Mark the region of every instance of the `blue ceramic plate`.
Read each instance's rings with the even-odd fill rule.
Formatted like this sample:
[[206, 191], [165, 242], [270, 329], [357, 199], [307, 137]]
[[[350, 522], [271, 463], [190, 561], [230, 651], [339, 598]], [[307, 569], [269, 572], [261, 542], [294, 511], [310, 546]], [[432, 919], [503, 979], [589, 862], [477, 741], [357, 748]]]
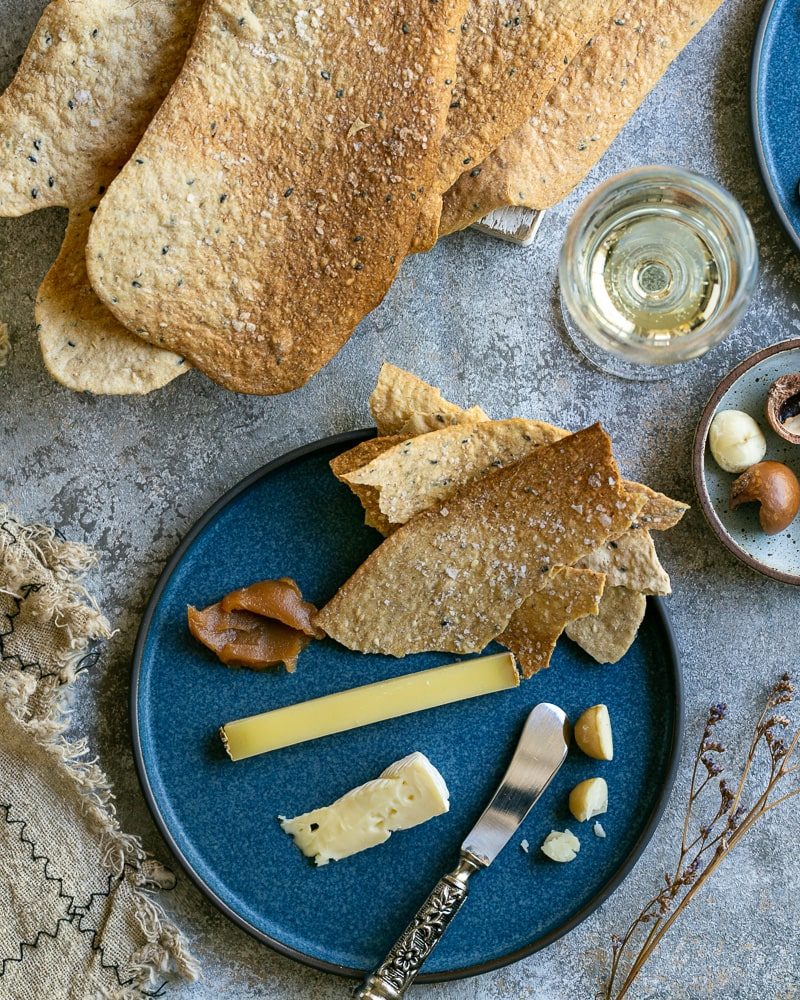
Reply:
[[800, 75], [797, 71], [800, 46], [800, 5], [794, 0], [768, 0], [763, 10], [753, 49], [750, 89], [751, 121], [756, 153], [761, 173], [777, 214], [796, 245], [800, 248], [800, 196], [797, 191], [800, 180], [800, 144], [797, 140], [800, 129]]
[[717, 411], [731, 409], [742, 410], [754, 418], [764, 432], [767, 443], [766, 459], [783, 462], [800, 477], [800, 448], [774, 433], [764, 415], [765, 400], [770, 386], [778, 377], [800, 371], [800, 338], [775, 344], [748, 357], [720, 382], [703, 411], [695, 436], [693, 455], [693, 470], [696, 488], [703, 511], [712, 529], [725, 546], [745, 564], [765, 575], [789, 584], [800, 586], [800, 516], [782, 533], [770, 536], [762, 532], [758, 519], [758, 504], [749, 504], [732, 511], [729, 506], [731, 486], [737, 476], [720, 469], [707, 447], [708, 429]]
[[[309, 599], [321, 605], [381, 540], [363, 521], [359, 501], [329, 472], [329, 459], [369, 434], [357, 431], [311, 445], [268, 465], [228, 493], [191, 531], [164, 572], [147, 609], [138, 640], [132, 684], [132, 728], [137, 763], [145, 795], [164, 836], [194, 881], [230, 918], [279, 951], [320, 968], [344, 975], [358, 975], [380, 961], [437, 879], [454, 864], [459, 847], [504, 772], [526, 714], [539, 700], [559, 703], [573, 719], [590, 704], [607, 703], [613, 723], [616, 753], [613, 763], [595, 763], [575, 750], [513, 841], [490, 869], [476, 879], [470, 900], [427, 965], [423, 981], [462, 977], [513, 961], [553, 941], [583, 919], [618, 885], [651, 837], [671, 787], [681, 731], [681, 690], [677, 655], [663, 606], [652, 600], [638, 639], [622, 663], [601, 668], [566, 640], [559, 644], [551, 668], [513, 691], [421, 713], [234, 763], [225, 757], [216, 730], [225, 721], [452, 660], [452, 655], [429, 654], [397, 659], [349, 652], [329, 641], [313, 643], [303, 655], [296, 673], [229, 671], [188, 635], [186, 604], [205, 606], [232, 589], [258, 579], [290, 575]], [[330, 802], [354, 786], [378, 775], [387, 764], [415, 750], [423, 751], [443, 773], [451, 792], [451, 812], [363, 853], [315, 870], [278, 826], [277, 814], [294, 815]], [[595, 774], [608, 778], [611, 809], [602, 819], [608, 838], [596, 838], [591, 823], [577, 824], [567, 811], [568, 790], [579, 781]], [[575, 863], [560, 865], [546, 860], [537, 847], [554, 827], [578, 833], [583, 847]], [[523, 837], [531, 843], [530, 855], [519, 849]]]

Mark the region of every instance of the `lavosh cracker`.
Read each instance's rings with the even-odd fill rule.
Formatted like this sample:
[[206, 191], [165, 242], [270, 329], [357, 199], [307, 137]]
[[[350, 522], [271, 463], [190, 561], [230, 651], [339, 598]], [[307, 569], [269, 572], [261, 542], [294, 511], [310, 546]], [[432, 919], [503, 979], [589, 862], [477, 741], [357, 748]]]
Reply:
[[376, 384], [369, 401], [370, 409], [380, 435], [402, 434], [409, 437], [435, 430], [454, 424], [469, 423], [489, 419], [483, 410], [477, 406], [465, 409], [444, 399], [440, 390], [430, 385], [411, 373], [392, 364], [384, 363], [380, 370]]
[[71, 389], [101, 393], [142, 393], [158, 388], [188, 368], [181, 357], [135, 339], [102, 305], [89, 285], [84, 262], [86, 238], [92, 215], [106, 189], [131, 152], [179, 70], [194, 31], [202, 0], [186, 0], [180, 3], [157, 0], [55, 0], [45, 8], [11, 84], [0, 97], [0, 215], [16, 216], [53, 205], [69, 207], [70, 219], [62, 251], [40, 288], [36, 309], [40, 343], [48, 373]]
[[565, 630], [568, 637], [574, 641], [599, 663], [616, 663], [625, 655], [633, 643], [646, 611], [646, 597], [642, 594], [623, 587], [607, 587], [602, 597], [597, 615], [582, 618], [567, 625]]
[[460, 177], [445, 194], [439, 235], [465, 228], [496, 208], [515, 205], [542, 210], [562, 200], [588, 173], [599, 160], [674, 59], [721, 5], [721, 0], [629, 0], [611, 12], [603, 28], [578, 50], [539, 109], [531, 105], [529, 118], [478, 165], [465, 164]]
[[416, 515], [375, 550], [321, 611], [315, 623], [347, 648], [400, 656], [423, 650], [478, 652], [502, 632], [520, 603], [541, 587], [553, 566], [574, 564], [608, 538], [617, 537], [632, 525], [642, 502], [623, 490], [608, 436], [598, 424], [542, 448], [528, 458], [467, 484], [441, 505]]
[[123, 324], [154, 345], [176, 351], [221, 385], [240, 392], [275, 395], [299, 387], [334, 356], [363, 317], [380, 303], [410, 248], [422, 203], [437, 170], [458, 36], [465, 0], [417, 0], [404, 6], [355, 0], [284, 3], [279, 0], [251, 0], [246, 4], [207, 0], [183, 69], [143, 139], [101, 203], [91, 229], [87, 256], [90, 278], [100, 297]]
[[544, 586], [530, 596], [516, 609], [504, 631], [496, 640], [514, 653], [524, 677], [528, 678], [540, 670], [548, 667], [557, 642], [567, 625], [586, 616], [598, 614], [606, 579], [604, 574], [589, 570], [561, 566], [552, 570]]

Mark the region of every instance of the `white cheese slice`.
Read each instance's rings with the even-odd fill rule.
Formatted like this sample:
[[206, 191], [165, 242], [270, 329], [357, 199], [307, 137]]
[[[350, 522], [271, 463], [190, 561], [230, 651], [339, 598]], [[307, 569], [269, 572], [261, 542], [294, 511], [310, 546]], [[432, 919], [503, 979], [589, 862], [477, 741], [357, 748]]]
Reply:
[[307, 856], [314, 858], [317, 865], [325, 865], [331, 860], [339, 860], [387, 841], [393, 831], [411, 828], [449, 810], [449, 793], [443, 777], [423, 753], [416, 752], [388, 766], [379, 777], [353, 789], [331, 804], [290, 819], [279, 817], [282, 829], [294, 838], [295, 845]]

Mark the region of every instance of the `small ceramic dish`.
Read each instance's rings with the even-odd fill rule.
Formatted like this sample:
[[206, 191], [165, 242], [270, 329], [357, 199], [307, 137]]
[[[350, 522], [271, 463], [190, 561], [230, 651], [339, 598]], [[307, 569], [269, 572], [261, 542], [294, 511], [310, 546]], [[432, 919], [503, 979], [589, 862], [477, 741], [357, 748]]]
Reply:
[[800, 338], [774, 344], [748, 357], [727, 375], [717, 386], [703, 412], [696, 431], [693, 450], [693, 470], [695, 485], [702, 509], [712, 529], [723, 544], [744, 563], [762, 574], [785, 583], [800, 586], [800, 516], [782, 533], [770, 536], [760, 529], [757, 504], [746, 504], [733, 511], [729, 506], [731, 484], [737, 476], [720, 469], [707, 446], [709, 425], [718, 411], [730, 409], [742, 410], [754, 418], [764, 432], [767, 442], [766, 458], [784, 463], [800, 477], [800, 446], [782, 439], [770, 428], [764, 412], [767, 393], [771, 384], [782, 375], [800, 371]]

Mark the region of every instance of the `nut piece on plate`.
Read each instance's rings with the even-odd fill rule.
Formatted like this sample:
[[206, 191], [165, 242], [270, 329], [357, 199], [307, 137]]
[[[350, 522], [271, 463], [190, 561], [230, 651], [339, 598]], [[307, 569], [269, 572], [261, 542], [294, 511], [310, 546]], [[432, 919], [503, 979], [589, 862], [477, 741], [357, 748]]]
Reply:
[[727, 472], [740, 473], [762, 460], [766, 452], [766, 440], [757, 422], [747, 413], [737, 410], [722, 410], [715, 415], [709, 428], [708, 439], [711, 452], [718, 465]]
[[735, 509], [746, 503], [756, 502], [760, 504], [759, 520], [764, 533], [771, 535], [784, 531], [794, 519], [800, 508], [800, 484], [794, 473], [784, 464], [773, 461], [762, 461], [748, 469], [734, 481], [731, 487], [730, 508]]
[[765, 416], [771, 428], [777, 435], [793, 444], [800, 444], [800, 372], [783, 375], [773, 383], [768, 391], [765, 407]]
[[540, 849], [551, 860], [562, 863], [574, 860], [580, 850], [580, 843], [577, 837], [568, 830], [562, 831], [552, 830], [545, 839]]
[[571, 790], [569, 797], [569, 809], [575, 819], [581, 822], [588, 820], [607, 811], [608, 807], [608, 787], [604, 778], [596, 777], [582, 781]]
[[579, 748], [588, 756], [598, 760], [613, 760], [613, 739], [609, 713], [606, 705], [598, 704], [584, 711], [575, 724], [574, 731], [575, 740]]

